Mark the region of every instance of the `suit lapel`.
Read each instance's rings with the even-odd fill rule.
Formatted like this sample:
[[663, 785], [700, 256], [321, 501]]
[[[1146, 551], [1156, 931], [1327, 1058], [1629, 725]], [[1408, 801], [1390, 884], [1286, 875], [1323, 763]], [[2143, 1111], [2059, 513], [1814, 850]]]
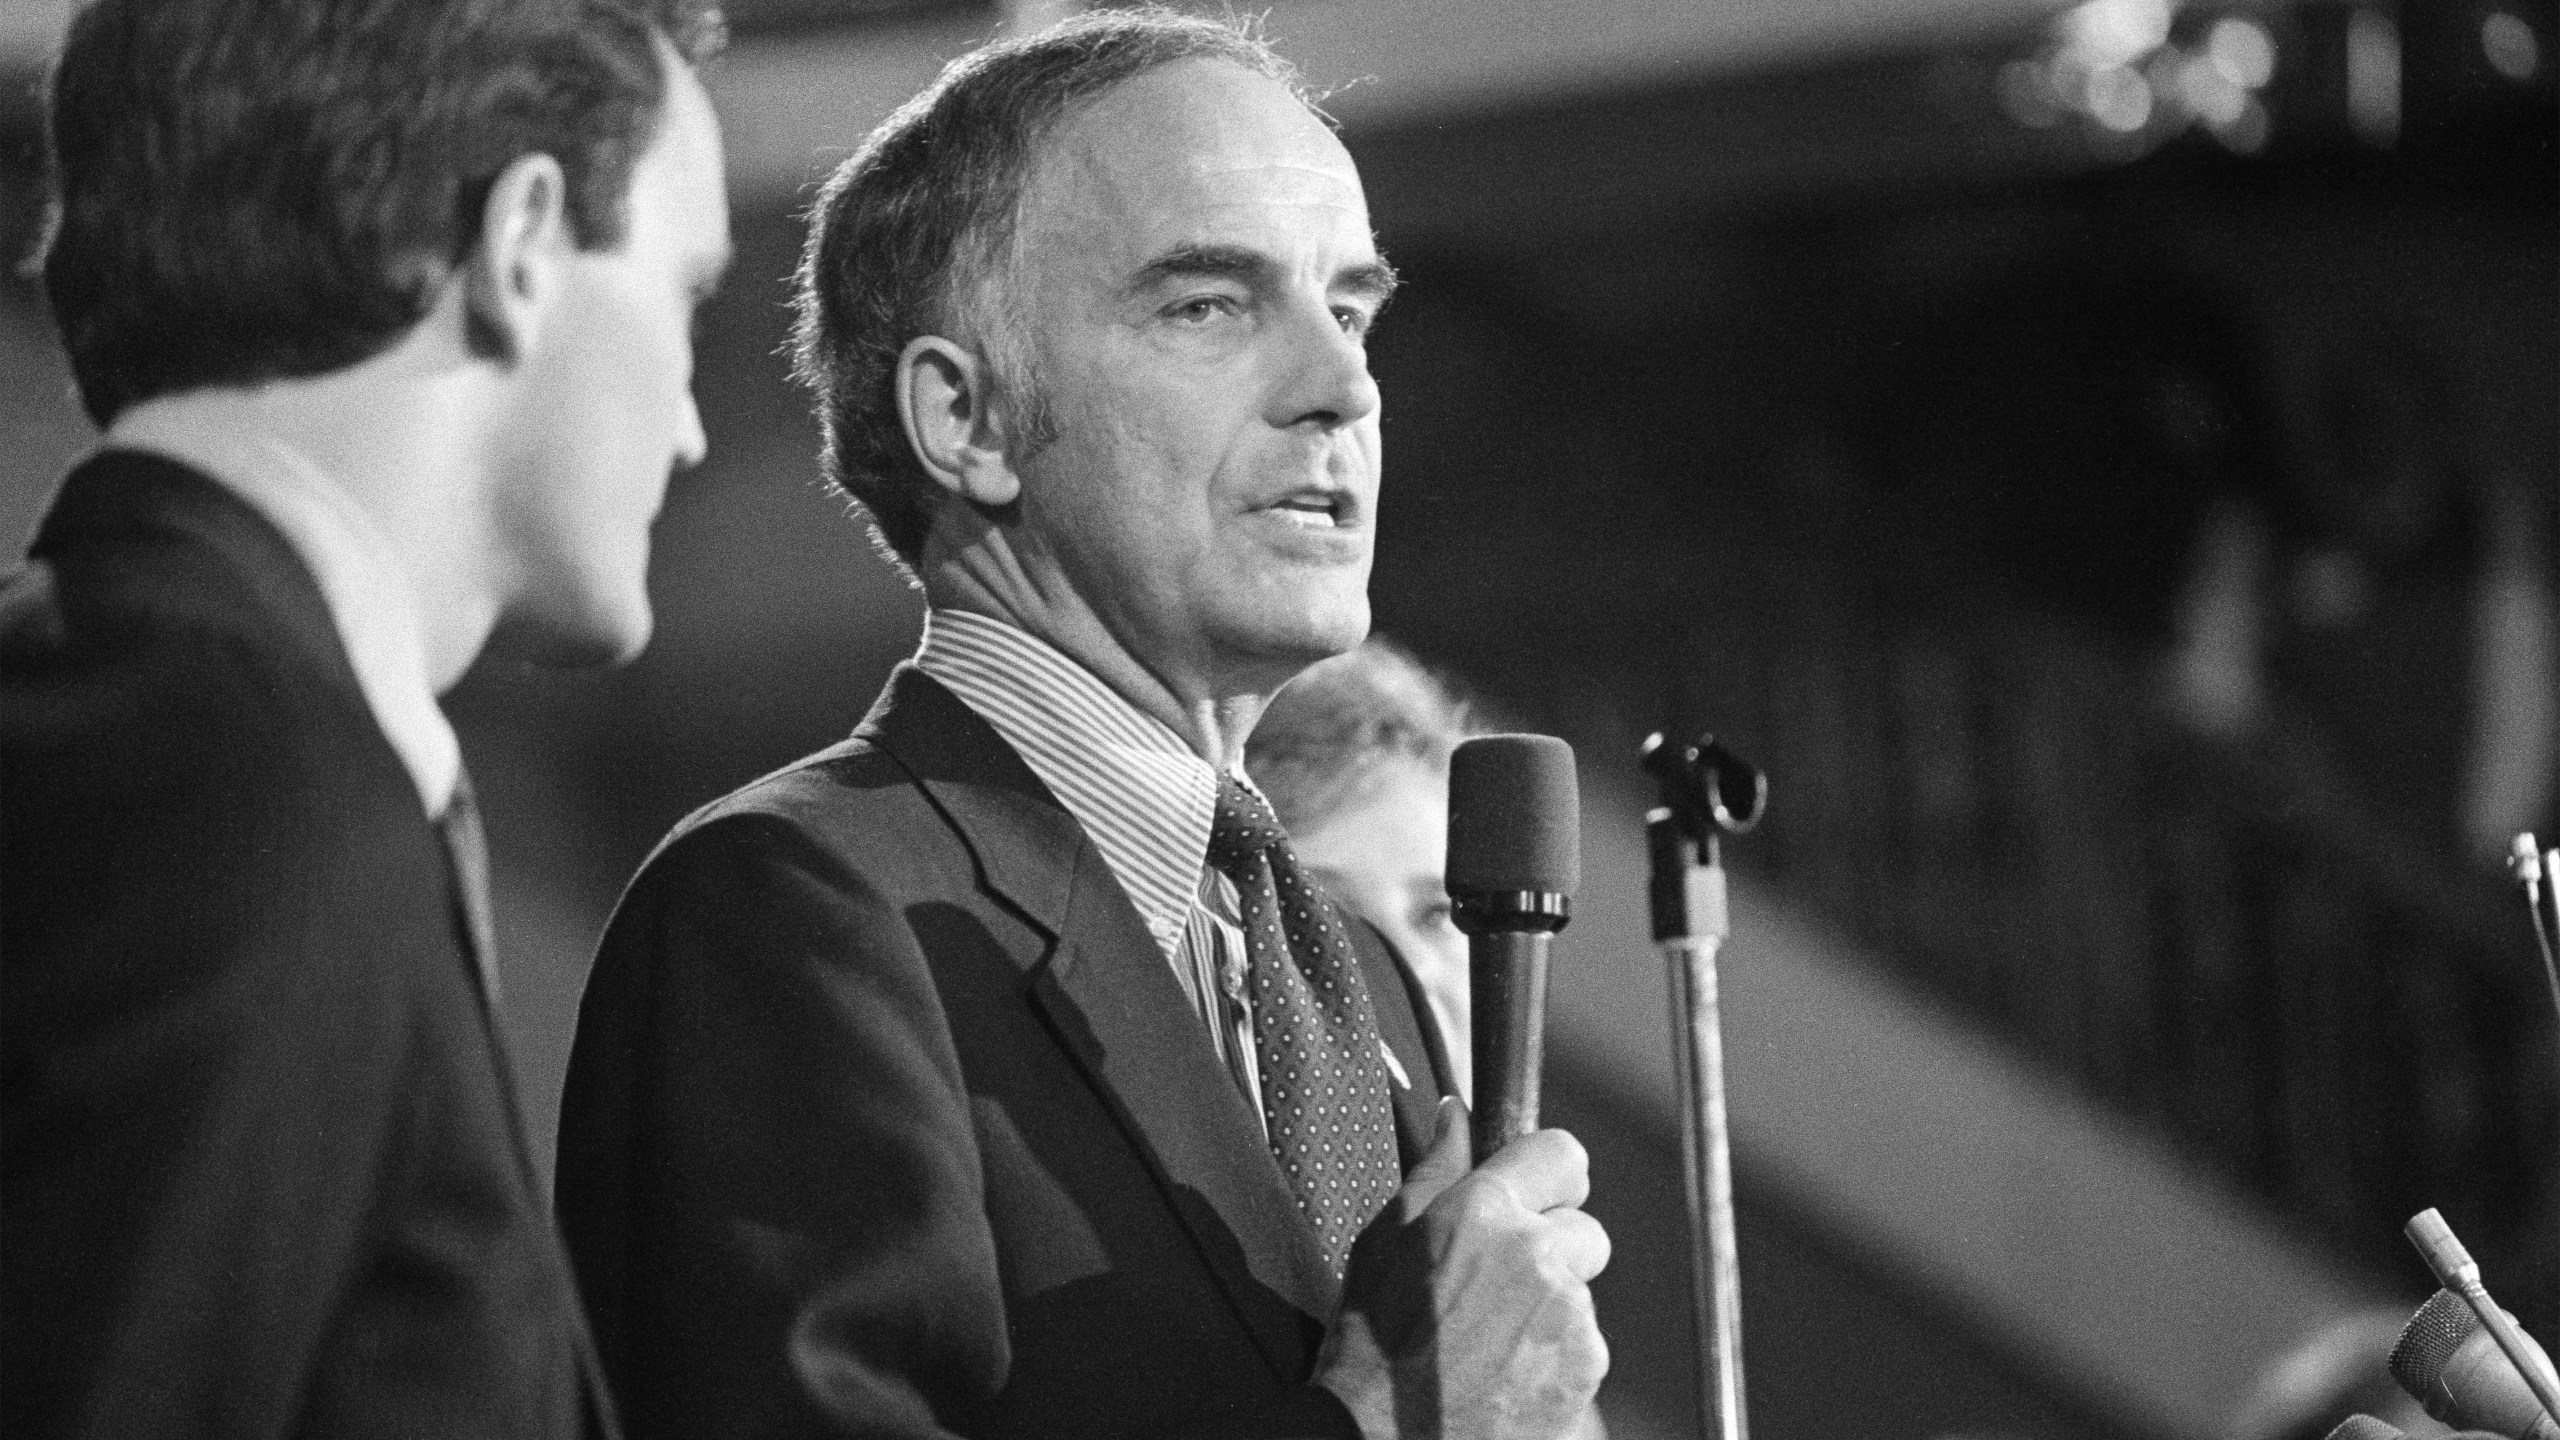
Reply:
[[983, 719], [922, 671], [902, 665], [862, 730], [909, 770], [973, 850], [985, 885], [1054, 938], [1049, 953], [1032, 966], [1030, 995], [1152, 1168], [1212, 1271], [1277, 1373], [1293, 1381], [1306, 1373], [1313, 1322], [1330, 1317], [1339, 1290], [1262, 1139], [1258, 1121], [1199, 1031], [1200, 1022], [1118, 881], [1080, 826]]
[[1390, 1078], [1390, 1093], [1403, 1169], [1410, 1170], [1427, 1152], [1434, 1137], [1439, 1099], [1446, 1091], [1446, 1051], [1419, 1017], [1429, 1013], [1409, 973], [1374, 927], [1343, 910], [1345, 925], [1360, 961], [1381, 1038], [1403, 1068], [1410, 1086], [1396, 1086]]
[[[1259, 1121], [1200, 1031], [1200, 1023], [1151, 938], [1097, 851], [1087, 843], [1079, 858], [1077, 881], [1058, 947], [1032, 990], [1071, 1051], [1145, 1142], [1178, 1210], [1275, 1364], [1291, 1380], [1303, 1373], [1304, 1325], [1297, 1315], [1328, 1320], [1338, 1300], [1338, 1287], [1263, 1138]], [[1281, 1296], [1297, 1314], [1268, 1303], [1268, 1295]]]

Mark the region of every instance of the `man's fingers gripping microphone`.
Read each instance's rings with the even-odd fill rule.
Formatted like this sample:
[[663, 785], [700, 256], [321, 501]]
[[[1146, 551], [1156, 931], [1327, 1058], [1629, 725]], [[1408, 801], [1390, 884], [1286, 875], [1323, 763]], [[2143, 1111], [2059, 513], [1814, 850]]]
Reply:
[[1443, 1192], [1470, 1172], [1470, 1155], [1468, 1113], [1462, 1100], [1445, 1096], [1438, 1107], [1436, 1137], [1429, 1151], [1408, 1175], [1391, 1209], [1409, 1218], [1423, 1213]]
[[1548, 1128], [1515, 1139], [1484, 1161], [1476, 1171], [1481, 1183], [1497, 1185], [1531, 1213], [1564, 1208], [1578, 1208], [1589, 1197], [1588, 1153], [1569, 1132]]
[[1600, 1221], [1577, 1209], [1553, 1210], [1540, 1218], [1546, 1232], [1541, 1243], [1550, 1263], [1576, 1283], [1587, 1285], [1604, 1271], [1612, 1255], [1612, 1243]]

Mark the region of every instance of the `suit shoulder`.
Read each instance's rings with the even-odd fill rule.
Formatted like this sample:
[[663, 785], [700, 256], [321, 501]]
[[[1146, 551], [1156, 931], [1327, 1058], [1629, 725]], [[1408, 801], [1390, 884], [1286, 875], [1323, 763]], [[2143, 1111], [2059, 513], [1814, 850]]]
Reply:
[[352, 685], [321, 661], [262, 636], [222, 627], [196, 627], [178, 619], [43, 647], [52, 620], [39, 600], [19, 612], [13, 636], [48, 650], [40, 661], [20, 650], [0, 672], [0, 760], [20, 801], [56, 796], [75, 809], [114, 807], [131, 817], [163, 816], [201, 800], [241, 824], [275, 818], [286, 830], [314, 808], [331, 812], [369, 788], [397, 796], [398, 763]]
[[868, 738], [856, 736], [782, 767], [697, 810], [678, 824], [659, 847], [659, 856], [709, 830], [777, 830], [795, 832], [823, 852], [850, 860], [871, 859], [912, 839], [914, 826], [933, 822], [933, 809], [907, 768]]
[[969, 841], [899, 759], [859, 736], [784, 767], [699, 810], [675, 827], [645, 862], [618, 904], [598, 956], [598, 973], [672, 946], [725, 954], [739, 935], [771, 936], [802, 922], [837, 935], [833, 947], [843, 950], [857, 931], [869, 938], [852, 949], [912, 948], [901, 936], [915, 915], [984, 904], [981, 868]]
[[295, 850], [326, 848], [319, 836], [346, 830], [357, 815], [417, 809], [413, 790], [360, 698], [321, 663], [235, 631], [172, 626], [141, 631], [52, 667], [12, 668], [0, 678], [0, 772], [19, 812], [71, 827], [50, 836], [57, 846], [71, 834], [150, 831], [170, 840], [197, 831], [219, 833], [225, 847], [244, 843]]

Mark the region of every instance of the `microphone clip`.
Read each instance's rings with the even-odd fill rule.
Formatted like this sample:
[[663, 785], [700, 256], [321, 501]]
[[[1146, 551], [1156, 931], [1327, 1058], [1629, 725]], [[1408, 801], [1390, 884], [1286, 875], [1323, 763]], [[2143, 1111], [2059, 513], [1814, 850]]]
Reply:
[[1647, 737], [1640, 751], [1641, 769], [1656, 780], [1660, 803], [1684, 837], [1707, 848], [1711, 864], [1716, 836], [1746, 834], [1761, 821], [1767, 802], [1767, 775], [1707, 733], [1691, 743], [1670, 742], [1662, 731]]

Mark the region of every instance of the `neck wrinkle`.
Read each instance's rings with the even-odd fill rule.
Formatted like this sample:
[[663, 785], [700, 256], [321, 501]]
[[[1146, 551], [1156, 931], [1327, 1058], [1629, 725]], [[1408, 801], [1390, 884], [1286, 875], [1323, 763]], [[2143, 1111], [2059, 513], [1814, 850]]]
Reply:
[[[1066, 655], [1130, 704], [1167, 727], [1213, 768], [1224, 771], [1240, 765], [1244, 738], [1259, 715], [1265, 696], [1186, 699], [1156, 668], [1149, 665], [1084, 606], [1064, 615], [1051, 607], [1016, 604], [966, 566], [953, 560], [935, 568], [926, 585], [928, 603], [936, 608], [970, 612], [1013, 626]], [[1221, 710], [1232, 711], [1240, 702], [1251, 707], [1240, 730], [1220, 717]]]

